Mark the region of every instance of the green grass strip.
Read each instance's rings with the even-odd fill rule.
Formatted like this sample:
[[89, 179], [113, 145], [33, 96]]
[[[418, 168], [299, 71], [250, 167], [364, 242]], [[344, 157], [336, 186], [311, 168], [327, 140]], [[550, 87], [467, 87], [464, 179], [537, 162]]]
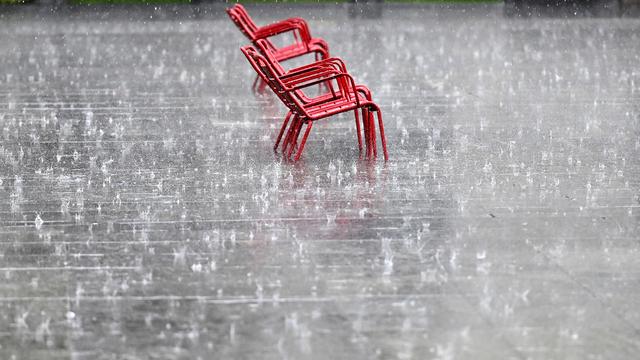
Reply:
[[[192, 0], [67, 0], [68, 3], [76, 5], [97, 5], [102, 4], [125, 5], [143, 5], [166, 4], [188, 4], [192, 2]], [[504, 1], [502, 0], [384, 0], [384, 2], [395, 3], [496, 3]], [[241, 0], [240, 3], [343, 3], [349, 0]], [[30, 0], [0, 0], [0, 4], [22, 4], [32, 1]], [[228, 1], [228, 3], [233, 3], [237, 1]]]
[[243, 0], [239, 1], [229, 1], [229, 3], [234, 3], [236, 2], [248, 4], [246, 3], [254, 3], [252, 4], [259, 3], [334, 3], [334, 4], [347, 2], [346, 1], [348, 0]]
[[192, 2], [191, 0], [69, 0], [68, 3], [76, 5], [98, 5], [102, 4], [125, 5], [145, 5], [168, 4], [188, 4]]
[[384, 2], [391, 3], [499, 3], [505, 0], [384, 0]]

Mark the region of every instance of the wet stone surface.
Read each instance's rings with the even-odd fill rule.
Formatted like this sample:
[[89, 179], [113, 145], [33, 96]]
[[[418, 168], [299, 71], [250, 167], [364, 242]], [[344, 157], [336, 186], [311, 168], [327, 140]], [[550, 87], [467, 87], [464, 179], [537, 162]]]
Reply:
[[334, 54], [343, 58], [357, 81], [370, 87], [383, 110], [391, 161], [359, 161], [353, 119], [346, 115], [317, 123], [300, 163], [285, 163], [270, 150], [285, 111], [274, 96], [251, 93], [254, 74], [238, 49], [245, 41], [217, 7], [211, 17], [132, 20], [123, 15], [48, 17], [5, 14], [0, 26], [0, 359], [460, 359], [631, 359], [640, 352], [640, 21], [634, 18], [526, 19], [504, 17], [501, 6], [483, 8], [385, 7], [378, 19], [350, 18], [345, 7], [253, 7], [248, 7], [261, 24], [292, 15], [308, 17], [313, 34], [327, 39]]

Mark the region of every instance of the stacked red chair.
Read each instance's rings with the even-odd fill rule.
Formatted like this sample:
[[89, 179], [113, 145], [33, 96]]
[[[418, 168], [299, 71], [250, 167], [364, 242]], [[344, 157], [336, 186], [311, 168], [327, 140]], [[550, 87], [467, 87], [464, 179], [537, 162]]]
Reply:
[[[286, 159], [299, 160], [303, 151], [314, 122], [345, 112], [354, 111], [359, 151], [366, 150], [366, 158], [377, 158], [377, 150], [376, 117], [384, 158], [388, 161], [388, 154], [381, 111], [378, 105], [373, 102], [370, 90], [365, 85], [357, 85], [354, 79], [347, 71], [346, 66], [341, 59], [328, 56], [328, 48], [323, 40], [317, 39], [317, 43], [321, 43], [326, 52], [316, 52], [321, 58], [310, 64], [285, 71], [280, 62], [293, 57], [284, 58], [281, 49], [275, 48], [267, 38], [250, 37], [254, 46], [243, 46], [241, 50], [258, 75], [278, 97], [289, 110], [280, 129], [273, 150], [281, 150]], [[235, 23], [240, 14], [246, 14], [245, 18], [251, 20], [242, 6], [236, 5], [227, 11]], [[306, 95], [305, 90], [321, 84], [326, 91], [314, 96]], [[303, 23], [308, 35], [308, 28], [303, 19], [294, 18], [274, 24], [282, 24], [292, 20], [297, 24]], [[306, 51], [307, 54], [315, 51]]]
[[[317, 59], [324, 59], [329, 57], [329, 50], [328, 45], [323, 39], [312, 38], [307, 24], [305, 20], [300, 18], [291, 18], [265, 26], [258, 27], [241, 4], [237, 4], [226, 10], [229, 16], [243, 34], [255, 45], [256, 41], [262, 39], [266, 41], [269, 47], [273, 51], [275, 58], [279, 61], [283, 61], [311, 53], [315, 54]], [[294, 43], [290, 45], [280, 48], [276, 48], [268, 39], [274, 36], [286, 33], [293, 32]]]

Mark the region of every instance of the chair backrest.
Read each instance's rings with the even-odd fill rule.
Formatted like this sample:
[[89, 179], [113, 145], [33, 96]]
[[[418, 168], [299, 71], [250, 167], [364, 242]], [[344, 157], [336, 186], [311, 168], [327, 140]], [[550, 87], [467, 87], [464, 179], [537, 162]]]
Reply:
[[253, 46], [245, 46], [240, 49], [247, 58], [251, 65], [261, 77], [288, 108], [295, 114], [301, 116], [306, 117], [306, 113], [300, 103], [284, 85], [280, 80], [274, 69], [264, 56], [259, 53]]
[[239, 29], [249, 40], [254, 41], [255, 39], [255, 34], [258, 29], [257, 25], [253, 21], [246, 11], [246, 9], [241, 4], [237, 4], [232, 7], [225, 10], [229, 16], [234, 23]]
[[279, 76], [285, 75], [286, 71], [281, 65], [276, 58], [271, 50], [272, 48], [268, 42], [262, 39], [256, 41], [256, 44], [261, 53], [265, 56], [266, 60], [270, 63]]
[[[258, 48], [275, 72], [278, 78], [286, 74], [286, 71], [275, 57], [272, 51], [269, 43], [261, 39], [256, 41], [256, 44]], [[343, 88], [347, 88], [350, 86], [348, 84], [344, 84], [339, 87], [341, 93], [343, 93]], [[301, 90], [295, 90], [294, 92], [295, 94], [305, 96], [304, 92]], [[348, 92], [345, 93], [347, 94], [343, 94], [347, 99], [351, 99], [352, 95]], [[338, 79], [337, 82], [344, 82], [344, 79]], [[329, 83], [330, 87], [332, 85]]]
[[245, 46], [240, 48], [242, 52], [245, 56], [254, 70], [255, 70], [259, 77], [266, 83], [268, 83], [268, 79], [257, 63], [256, 57], [254, 53], [255, 49], [251, 46]]
[[239, 12], [245, 17], [255, 26], [255, 24], [249, 15], [246, 9], [242, 4], [238, 3], [236, 3], [233, 8], [237, 11]]

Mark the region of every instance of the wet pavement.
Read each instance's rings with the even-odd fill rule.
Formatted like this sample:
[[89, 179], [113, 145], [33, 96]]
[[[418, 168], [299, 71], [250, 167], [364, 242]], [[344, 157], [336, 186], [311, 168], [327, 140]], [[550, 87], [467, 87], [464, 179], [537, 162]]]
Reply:
[[216, 6], [195, 16], [188, 10], [144, 13], [113, 10], [47, 15], [15, 10], [0, 16], [0, 359], [628, 359], [640, 353], [640, 20], [635, 17], [511, 17], [501, 5], [452, 7], [387, 5], [372, 19], [347, 6], [252, 7], [248, 8], [261, 24], [292, 15], [307, 17], [314, 35], [327, 39], [334, 54], [343, 58], [357, 81], [370, 87], [384, 114], [391, 161], [359, 161], [353, 119], [346, 115], [317, 123], [300, 163], [285, 163], [270, 150], [285, 110], [273, 96], [251, 92], [254, 74], [238, 49], [246, 41]]

